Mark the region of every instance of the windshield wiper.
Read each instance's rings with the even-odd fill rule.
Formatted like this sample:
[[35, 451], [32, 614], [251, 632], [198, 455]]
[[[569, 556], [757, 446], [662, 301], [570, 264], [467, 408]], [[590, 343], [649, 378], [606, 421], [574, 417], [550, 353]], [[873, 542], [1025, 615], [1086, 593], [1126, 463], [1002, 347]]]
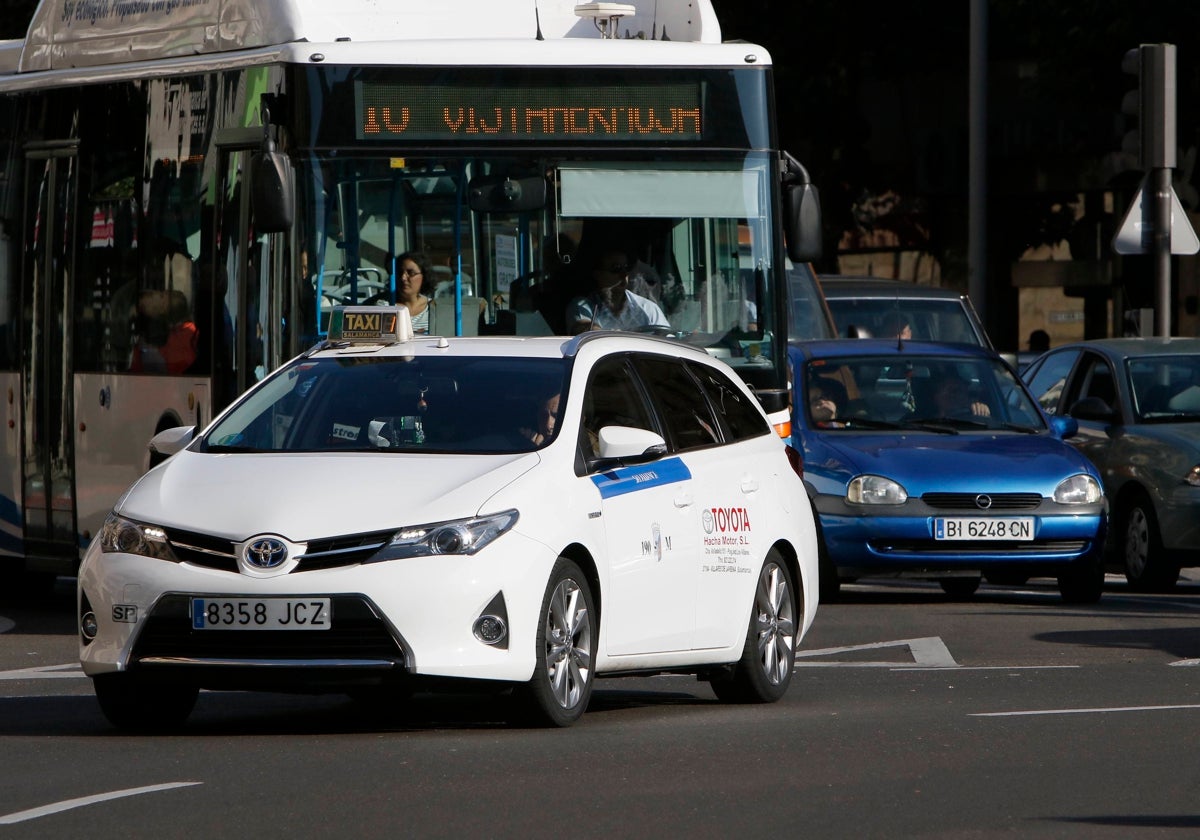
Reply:
[[1001, 422], [1000, 427], [1006, 430], [1029, 434], [1037, 434], [1042, 430], [1038, 428], [1025, 425], [1008, 422]]
[[959, 434], [958, 428], [952, 423], [957, 422], [946, 418], [926, 418], [924, 419], [913, 419], [904, 421], [902, 428], [911, 429], [918, 429], [937, 433], [954, 435]]
[[894, 421], [881, 420], [870, 418], [849, 417], [833, 421], [844, 423], [846, 428], [894, 429], [899, 429], [904, 428], [904, 424]]

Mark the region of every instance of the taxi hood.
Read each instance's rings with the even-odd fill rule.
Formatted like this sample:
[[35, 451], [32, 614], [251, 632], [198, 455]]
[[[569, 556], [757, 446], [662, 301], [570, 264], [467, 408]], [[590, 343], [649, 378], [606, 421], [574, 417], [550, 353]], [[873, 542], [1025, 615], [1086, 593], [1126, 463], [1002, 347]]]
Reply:
[[272, 533], [298, 542], [320, 537], [374, 531], [472, 516], [499, 490], [541, 462], [538, 453], [491, 455], [402, 455], [378, 453], [284, 453], [210, 454], [183, 450], [141, 478], [118, 504], [119, 514], [139, 521], [241, 540], [257, 534]]

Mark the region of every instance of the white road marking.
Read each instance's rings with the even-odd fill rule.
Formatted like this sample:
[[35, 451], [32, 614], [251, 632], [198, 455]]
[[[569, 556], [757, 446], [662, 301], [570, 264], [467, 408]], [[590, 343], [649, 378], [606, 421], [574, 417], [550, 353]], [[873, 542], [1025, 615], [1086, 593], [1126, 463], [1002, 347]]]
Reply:
[[1168, 663], [1174, 667], [1179, 667], [1200, 666], [1200, 659], [1186, 659]]
[[107, 801], [149, 793], [202, 784], [202, 782], [189, 781], [161, 784], [120, 790], [62, 801], [35, 808], [0, 816], [0, 825], [9, 825], [38, 818], [73, 809]]
[[907, 647], [913, 658], [913, 665], [932, 668], [944, 668], [959, 667], [943, 641], [938, 637], [921, 638], [882, 642], [817, 650], [801, 650], [796, 653], [796, 667], [826, 667], [903, 668], [912, 667], [903, 662], [887, 661], [853, 661], [801, 662], [800, 659], [833, 656], [849, 652], [900, 647]]
[[983, 717], [997, 717], [1051, 715], [1086, 714], [1122, 712], [1128, 712], [1200, 709], [1200, 704], [1192, 704], [1188, 705], [1171, 705], [1149, 706], [1093, 708], [1033, 710], [1006, 712], [973, 713], [968, 716]]
[[59, 679], [85, 679], [86, 675], [82, 672], [81, 665], [77, 664], [70, 664], [38, 667], [0, 672], [0, 681], [11, 680]]

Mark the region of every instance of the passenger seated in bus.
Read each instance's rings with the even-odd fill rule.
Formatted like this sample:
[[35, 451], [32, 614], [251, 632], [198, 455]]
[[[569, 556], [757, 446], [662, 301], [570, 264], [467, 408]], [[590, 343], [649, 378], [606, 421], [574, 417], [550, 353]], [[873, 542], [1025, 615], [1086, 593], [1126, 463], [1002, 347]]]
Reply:
[[436, 306], [430, 296], [432, 289], [433, 275], [429, 268], [429, 261], [421, 254], [414, 252], [408, 252], [401, 255], [396, 261], [397, 303], [408, 307], [414, 333], [419, 335], [430, 331], [431, 315], [430, 307]]
[[660, 307], [654, 301], [629, 291], [629, 277], [632, 261], [626, 250], [618, 247], [605, 247], [597, 251], [591, 269], [593, 287], [591, 293], [574, 298], [567, 307], [566, 320], [569, 329], [574, 335], [590, 330], [608, 329], [629, 330], [655, 328], [670, 329], [670, 324]]

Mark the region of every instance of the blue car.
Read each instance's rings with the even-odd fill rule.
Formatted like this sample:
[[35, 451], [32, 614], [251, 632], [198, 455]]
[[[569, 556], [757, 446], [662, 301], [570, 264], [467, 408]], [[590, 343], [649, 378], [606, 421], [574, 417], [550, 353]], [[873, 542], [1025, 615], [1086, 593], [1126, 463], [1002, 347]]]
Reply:
[[822, 595], [835, 598], [841, 581], [881, 575], [935, 578], [949, 596], [966, 597], [974, 593], [985, 576], [991, 583], [1019, 583], [1036, 576], [1055, 576], [1064, 601], [1089, 604], [1100, 599], [1104, 580], [1102, 556], [1108, 521], [1107, 505], [1097, 469], [1064, 439], [1077, 433], [1077, 421], [1065, 416], [1046, 417], [1007, 363], [990, 349], [963, 344], [867, 339], [798, 342], [789, 348], [795, 377], [794, 446], [803, 452], [806, 485], [819, 522]]

